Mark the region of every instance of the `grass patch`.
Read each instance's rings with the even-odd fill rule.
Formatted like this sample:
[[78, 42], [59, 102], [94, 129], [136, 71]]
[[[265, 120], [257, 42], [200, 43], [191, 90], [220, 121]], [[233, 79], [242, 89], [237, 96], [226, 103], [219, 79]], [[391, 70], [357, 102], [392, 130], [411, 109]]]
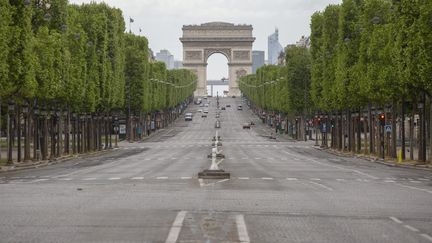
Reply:
[[0, 166], [5, 166], [7, 163], [7, 159], [1, 159], [0, 162]]

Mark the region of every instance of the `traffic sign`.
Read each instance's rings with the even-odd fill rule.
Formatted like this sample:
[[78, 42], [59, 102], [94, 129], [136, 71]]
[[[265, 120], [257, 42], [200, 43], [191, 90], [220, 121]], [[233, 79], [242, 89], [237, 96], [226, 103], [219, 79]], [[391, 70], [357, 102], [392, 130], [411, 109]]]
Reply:
[[391, 133], [392, 131], [392, 125], [385, 125], [384, 129], [386, 133]]

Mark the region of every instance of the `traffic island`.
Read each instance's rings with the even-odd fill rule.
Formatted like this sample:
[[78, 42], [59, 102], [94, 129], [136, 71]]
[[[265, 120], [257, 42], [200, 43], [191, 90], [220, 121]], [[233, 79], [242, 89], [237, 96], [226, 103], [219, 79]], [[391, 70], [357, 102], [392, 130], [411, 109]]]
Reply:
[[213, 139], [213, 144], [212, 153], [208, 155], [208, 158], [211, 158], [211, 164], [209, 169], [206, 169], [201, 172], [198, 173], [198, 178], [201, 179], [229, 179], [230, 177], [230, 173], [223, 170], [219, 168], [220, 163], [221, 164], [225, 157], [222, 153], [222, 150], [219, 150], [219, 146], [223, 145], [219, 142], [220, 137], [216, 131], [216, 135]]
[[198, 174], [198, 178], [201, 179], [230, 179], [230, 173], [220, 169], [218, 170], [213, 170], [207, 169], [200, 172]]

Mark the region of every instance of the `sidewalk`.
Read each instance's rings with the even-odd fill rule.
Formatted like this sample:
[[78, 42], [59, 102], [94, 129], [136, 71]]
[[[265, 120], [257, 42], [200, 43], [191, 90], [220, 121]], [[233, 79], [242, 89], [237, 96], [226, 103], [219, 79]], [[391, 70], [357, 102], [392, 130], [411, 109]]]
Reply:
[[405, 161], [401, 163], [395, 160], [388, 158], [384, 159], [376, 157], [371, 155], [359, 154], [355, 154], [351, 152], [345, 152], [336, 150], [326, 147], [320, 147], [321, 143], [322, 142], [318, 141], [318, 146], [314, 145], [316, 144], [315, 140], [306, 140], [308, 141], [300, 140], [296, 140], [292, 138], [286, 134], [275, 133], [274, 129], [264, 124], [263, 125], [266, 129], [271, 134], [277, 139], [292, 141], [297, 143], [301, 143], [313, 147], [318, 150], [323, 151], [339, 156], [345, 157], [358, 158], [372, 162], [381, 164], [393, 167], [407, 168], [414, 169], [419, 169], [423, 170], [432, 171], [432, 164], [420, 164], [415, 161]]
[[17, 171], [21, 170], [32, 169], [47, 166], [56, 164], [70, 160], [76, 158], [87, 158], [91, 156], [98, 155], [114, 151], [118, 149], [119, 148], [114, 148], [112, 149], [102, 150], [89, 153], [81, 154], [75, 154], [65, 155], [61, 157], [45, 160], [36, 161], [32, 161], [17, 163], [19, 162], [14, 162], [13, 165], [4, 166], [0, 166], [0, 172], [4, 172]]

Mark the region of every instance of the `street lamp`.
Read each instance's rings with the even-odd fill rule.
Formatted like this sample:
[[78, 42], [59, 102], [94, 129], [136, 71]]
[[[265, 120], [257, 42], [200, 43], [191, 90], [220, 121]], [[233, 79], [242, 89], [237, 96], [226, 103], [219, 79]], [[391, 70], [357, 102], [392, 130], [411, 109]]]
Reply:
[[30, 156], [29, 151], [30, 153], [29, 148], [30, 144], [29, 143], [29, 138], [28, 123], [29, 105], [27, 101], [26, 101], [22, 107], [23, 107], [24, 123], [24, 160], [25, 162], [28, 161]]

